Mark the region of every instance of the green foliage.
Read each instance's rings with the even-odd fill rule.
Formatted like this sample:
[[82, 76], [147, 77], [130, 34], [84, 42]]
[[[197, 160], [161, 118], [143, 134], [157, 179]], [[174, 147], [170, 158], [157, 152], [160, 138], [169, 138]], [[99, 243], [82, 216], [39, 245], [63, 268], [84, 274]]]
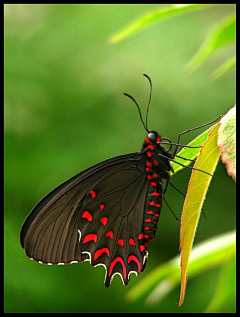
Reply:
[[[215, 27], [214, 31], [211, 31], [207, 38], [201, 47], [198, 51], [189, 62], [186, 67], [188, 69], [192, 71], [199, 67], [203, 63], [220, 49], [228, 45], [236, 42], [236, 17], [235, 15], [228, 18], [224, 21]], [[157, 10], [146, 14], [139, 18], [138, 18], [122, 29], [110, 37], [109, 40], [110, 43], [116, 43], [122, 40], [139, 31], [145, 27], [162, 20], [168, 18], [187, 13], [191, 13], [193, 11], [201, 9], [207, 9], [214, 4], [175, 4], [163, 9]], [[231, 57], [212, 73], [212, 79], [215, 79], [219, 77], [236, 66], [236, 57]]]

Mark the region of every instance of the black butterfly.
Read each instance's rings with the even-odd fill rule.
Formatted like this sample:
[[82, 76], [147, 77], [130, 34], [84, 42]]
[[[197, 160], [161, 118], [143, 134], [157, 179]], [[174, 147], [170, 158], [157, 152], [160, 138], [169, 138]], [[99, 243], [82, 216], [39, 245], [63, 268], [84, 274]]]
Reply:
[[[139, 153], [128, 154], [112, 158], [95, 165], [76, 175], [53, 190], [36, 205], [26, 219], [21, 229], [20, 236], [21, 245], [25, 250], [27, 256], [36, 261], [47, 264], [63, 264], [79, 262], [89, 260], [92, 266], [102, 265], [106, 268], [105, 287], [110, 286], [114, 274], [119, 274], [124, 284], [128, 284], [130, 273], [140, 274], [145, 268], [148, 256], [147, 245], [155, 236], [163, 199], [170, 180], [170, 171], [174, 172], [170, 163], [176, 155], [181, 135], [194, 129], [182, 132], [179, 136], [173, 154], [169, 152], [173, 144], [168, 138], [162, 138], [157, 132], [147, 130], [147, 117], [151, 96], [151, 92], [144, 124], [139, 107], [135, 100], [127, 94], [137, 105], [143, 125], [148, 134]], [[170, 144], [170, 149], [166, 150], [161, 144]], [[163, 191], [162, 181], [166, 179], [166, 185]], [[152, 92], [151, 78], [144, 74], [149, 80]]]

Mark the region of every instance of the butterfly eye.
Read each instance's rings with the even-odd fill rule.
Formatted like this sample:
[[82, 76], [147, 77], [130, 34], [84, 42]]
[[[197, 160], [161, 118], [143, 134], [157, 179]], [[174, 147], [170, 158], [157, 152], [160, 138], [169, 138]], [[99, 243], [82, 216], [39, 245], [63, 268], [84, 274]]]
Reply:
[[148, 134], [148, 138], [151, 142], [156, 143], [157, 141], [157, 134], [155, 132], [151, 132]]

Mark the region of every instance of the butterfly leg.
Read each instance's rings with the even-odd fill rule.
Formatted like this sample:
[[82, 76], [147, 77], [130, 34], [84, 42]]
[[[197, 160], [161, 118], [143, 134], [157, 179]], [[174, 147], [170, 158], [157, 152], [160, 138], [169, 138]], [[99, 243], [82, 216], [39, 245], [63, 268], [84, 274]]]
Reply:
[[180, 222], [178, 218], [173, 211], [166, 200], [164, 196], [167, 190], [169, 183], [171, 186], [170, 179], [171, 179], [169, 175], [169, 179], [168, 177], [165, 187], [163, 191], [163, 195], [162, 196], [167, 206], [171, 212], [178, 223], [178, 224], [180, 228]]

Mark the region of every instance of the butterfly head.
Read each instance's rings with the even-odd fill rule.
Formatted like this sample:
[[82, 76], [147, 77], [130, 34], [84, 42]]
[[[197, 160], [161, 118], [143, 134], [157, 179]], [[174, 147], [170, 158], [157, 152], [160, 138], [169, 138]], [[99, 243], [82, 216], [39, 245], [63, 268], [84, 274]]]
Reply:
[[147, 136], [146, 142], [149, 143], [154, 143], [152, 144], [160, 143], [161, 141], [161, 137], [158, 133], [154, 131], [150, 131]]

